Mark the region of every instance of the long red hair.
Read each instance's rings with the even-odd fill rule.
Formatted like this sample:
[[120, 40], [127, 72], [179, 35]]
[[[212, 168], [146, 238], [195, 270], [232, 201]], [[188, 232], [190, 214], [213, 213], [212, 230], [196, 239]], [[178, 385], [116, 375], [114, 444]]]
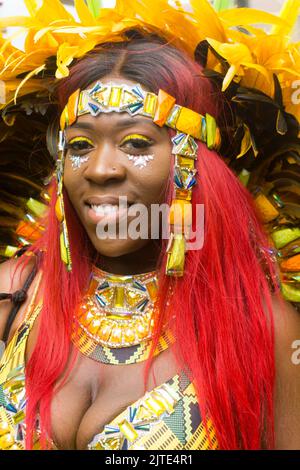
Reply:
[[[163, 320], [175, 313], [176, 360], [180, 369], [184, 368], [194, 382], [202, 418], [210, 417], [214, 424], [220, 449], [258, 449], [264, 446], [272, 448], [274, 443], [273, 395], [274, 379], [274, 343], [270, 287], [266, 277], [274, 278], [272, 260], [267, 250], [268, 241], [250, 195], [216, 152], [208, 150], [204, 144], [198, 141], [198, 180], [193, 192], [193, 205], [200, 203], [205, 206], [205, 222], [204, 245], [200, 250], [187, 252], [184, 278], [178, 279], [165, 276], [166, 257], [164, 248], [158, 264], [160, 271], [160, 285], [159, 300], [160, 316], [155, 329], [155, 342], [159, 336]], [[59, 227], [55, 214], [55, 183], [45, 234], [32, 249], [46, 248], [43, 259], [43, 306], [40, 316], [40, 328], [35, 348], [26, 368], [27, 402], [26, 423], [27, 427], [26, 446], [31, 448], [36, 416], [39, 412], [43, 441], [51, 435], [50, 403], [59, 383], [68, 376], [76, 357], [70, 338], [74, 312], [88, 283], [96, 254], [65, 193], [66, 215], [69, 229], [73, 270], [68, 274], [60, 259], [59, 240]], [[203, 75], [201, 67], [184, 53], [154, 38], [136, 38], [128, 42], [105, 44], [86, 56], [71, 68], [70, 76], [59, 84], [58, 93], [61, 110], [69, 97], [78, 88], [82, 89], [101, 77], [117, 75], [140, 83], [156, 93], [161, 88], [176, 98], [177, 103], [203, 114], [207, 112], [217, 117], [222, 117], [225, 105], [220, 94]], [[173, 289], [172, 302], [168, 308], [166, 300], [171, 285]], [[151, 357], [145, 367], [145, 380], [150, 368]], [[172, 196], [172, 184], [169, 184], [168, 202]]]

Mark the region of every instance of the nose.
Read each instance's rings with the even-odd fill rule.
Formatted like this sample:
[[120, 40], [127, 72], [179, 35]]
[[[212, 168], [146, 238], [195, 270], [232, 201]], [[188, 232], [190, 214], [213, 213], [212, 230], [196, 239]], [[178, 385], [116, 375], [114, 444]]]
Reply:
[[122, 160], [118, 154], [117, 150], [112, 144], [103, 142], [97, 149], [94, 154], [89, 160], [88, 164], [84, 173], [85, 178], [91, 182], [102, 185], [110, 182], [121, 181], [126, 178], [126, 168], [122, 161]]

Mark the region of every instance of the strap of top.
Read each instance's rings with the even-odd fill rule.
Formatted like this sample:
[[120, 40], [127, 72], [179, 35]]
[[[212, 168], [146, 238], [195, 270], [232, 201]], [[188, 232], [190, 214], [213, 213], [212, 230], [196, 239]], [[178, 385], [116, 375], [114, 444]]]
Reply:
[[42, 301], [36, 302], [37, 295], [40, 285], [42, 277], [42, 273], [41, 271], [37, 274], [35, 287], [29, 304], [25, 312], [25, 316], [23, 321], [14, 334], [6, 349], [0, 362], [0, 384], [4, 382], [7, 379], [10, 372], [17, 367], [24, 366], [25, 364], [25, 355], [27, 339], [34, 323], [42, 308]]

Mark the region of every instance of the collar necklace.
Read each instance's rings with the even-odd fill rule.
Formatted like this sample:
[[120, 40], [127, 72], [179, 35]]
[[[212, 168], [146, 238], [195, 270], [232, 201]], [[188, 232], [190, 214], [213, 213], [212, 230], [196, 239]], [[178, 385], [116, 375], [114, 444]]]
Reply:
[[[74, 318], [75, 326], [72, 337], [73, 342], [81, 352], [91, 358], [100, 362], [112, 364], [130, 364], [147, 360], [151, 347], [151, 340], [156, 312], [154, 307], [158, 290], [158, 282], [156, 270], [145, 274], [129, 275], [118, 275], [107, 273], [93, 266], [92, 276], [88, 290], [82, 301]], [[154, 353], [155, 356], [167, 348], [172, 342], [170, 333], [164, 332], [161, 337]]]

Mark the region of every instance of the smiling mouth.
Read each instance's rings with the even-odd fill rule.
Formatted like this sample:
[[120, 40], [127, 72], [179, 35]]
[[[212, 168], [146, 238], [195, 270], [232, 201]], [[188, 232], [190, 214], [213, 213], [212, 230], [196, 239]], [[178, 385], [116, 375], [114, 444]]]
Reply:
[[92, 207], [96, 207], [100, 206], [104, 207], [117, 206], [125, 207], [126, 206], [130, 206], [134, 204], [134, 202], [127, 199], [129, 198], [125, 195], [117, 196], [110, 195], [112, 196], [106, 195], [108, 196], [95, 196], [89, 197], [84, 200], [84, 204], [89, 206]]
[[[115, 214], [117, 214], [118, 211], [120, 206], [119, 205], [107, 204], [92, 204], [88, 206], [92, 209], [97, 215], [108, 216]], [[126, 206], [122, 206], [125, 208], [126, 208]], [[128, 209], [128, 204], [127, 207]]]
[[90, 198], [85, 201], [85, 206], [87, 210], [86, 214], [89, 220], [94, 223], [109, 221], [118, 220], [128, 214], [128, 210], [134, 203], [129, 202], [125, 196], [118, 198], [103, 198], [103, 203], [100, 198]]
[[135, 204], [130, 202], [129, 202], [126, 197], [124, 197], [119, 200], [121, 201], [106, 202], [100, 203], [102, 202], [97, 202], [93, 201], [93, 202], [86, 201], [85, 204], [88, 207], [93, 210], [97, 213], [103, 213], [108, 214], [116, 212], [119, 209], [125, 209], [130, 207]]

